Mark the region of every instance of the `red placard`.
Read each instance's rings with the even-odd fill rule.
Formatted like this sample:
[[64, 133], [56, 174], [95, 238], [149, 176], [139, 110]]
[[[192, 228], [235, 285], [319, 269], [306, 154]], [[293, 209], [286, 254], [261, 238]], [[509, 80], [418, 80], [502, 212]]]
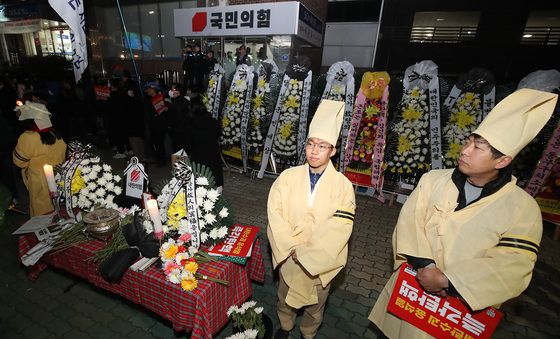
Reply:
[[153, 106], [155, 110], [157, 115], [159, 115], [166, 111], [168, 109], [167, 108], [164, 101], [164, 97], [161, 93], [152, 97], [151, 100]]
[[226, 256], [247, 257], [255, 239], [259, 231], [259, 227], [255, 226], [248, 226], [234, 225], [227, 239], [220, 243], [210, 247], [207, 252], [211, 255], [222, 256]]
[[110, 86], [96, 85], [95, 84], [94, 89], [96, 96], [96, 100], [100, 100], [107, 101], [110, 96]]
[[502, 313], [490, 307], [480, 311], [470, 311], [467, 305], [458, 298], [450, 297], [443, 298], [425, 292], [420, 286], [416, 279], [416, 273], [409, 264], [403, 264], [400, 269], [398, 277], [387, 307], [388, 312], [439, 339], [448, 338], [460, 338], [464, 339], [481, 338], [490, 338], [502, 317]]

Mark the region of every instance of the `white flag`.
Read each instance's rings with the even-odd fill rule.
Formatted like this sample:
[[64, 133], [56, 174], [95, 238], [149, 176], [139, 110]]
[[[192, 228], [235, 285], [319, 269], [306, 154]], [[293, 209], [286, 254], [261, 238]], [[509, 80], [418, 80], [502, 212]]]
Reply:
[[76, 82], [78, 82], [83, 72], [88, 65], [87, 54], [87, 49], [85, 29], [85, 17], [83, 0], [50, 0], [48, 1], [51, 6], [69, 26], [71, 31], [72, 50], [73, 48], [72, 58], [73, 68]]

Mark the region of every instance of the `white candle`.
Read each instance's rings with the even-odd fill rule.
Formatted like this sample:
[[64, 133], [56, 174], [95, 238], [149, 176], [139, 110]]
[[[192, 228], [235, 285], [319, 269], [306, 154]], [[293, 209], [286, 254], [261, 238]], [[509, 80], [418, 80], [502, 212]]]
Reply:
[[161, 238], [163, 235], [163, 230], [157, 202], [155, 199], [149, 199], [146, 204], [150, 217], [154, 225], [154, 234], [157, 238]]
[[54, 193], [58, 192], [57, 191], [57, 186], [54, 177], [53, 167], [51, 165], [45, 164], [43, 167], [48, 186], [49, 192]]

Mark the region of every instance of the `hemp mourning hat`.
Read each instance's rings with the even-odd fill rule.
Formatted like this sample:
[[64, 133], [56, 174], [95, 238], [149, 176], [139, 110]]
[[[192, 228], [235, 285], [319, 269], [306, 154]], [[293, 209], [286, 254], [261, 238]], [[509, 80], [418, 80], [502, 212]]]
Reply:
[[344, 112], [344, 102], [340, 101], [326, 100], [325, 98], [320, 104], [316, 111], [309, 128], [308, 138], [318, 138], [326, 141], [332, 145], [336, 146], [343, 120]]
[[35, 123], [39, 129], [45, 129], [53, 126], [52, 125], [50, 118], [51, 113], [49, 112], [44, 104], [26, 101], [24, 105], [15, 107], [14, 111], [20, 111], [19, 119], [20, 121], [29, 119], [33, 119]]
[[514, 157], [532, 140], [544, 126], [550, 118], [554, 110], [559, 95], [546, 92], [525, 88], [517, 91], [511, 94], [505, 98], [496, 105], [473, 133], [481, 136], [487, 140], [490, 145], [502, 153], [509, 156]]

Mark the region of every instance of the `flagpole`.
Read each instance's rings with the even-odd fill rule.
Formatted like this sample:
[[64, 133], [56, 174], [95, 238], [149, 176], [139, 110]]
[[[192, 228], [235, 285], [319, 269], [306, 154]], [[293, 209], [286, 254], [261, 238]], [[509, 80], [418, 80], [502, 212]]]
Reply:
[[140, 93], [142, 93], [141, 81], [140, 76], [138, 73], [137, 65], [136, 64], [132, 50], [130, 41], [127, 29], [125, 23], [122, 11], [119, 0], [115, 0], [117, 5], [121, 21], [123, 28], [124, 34], [128, 47], [129, 52], [132, 62], [135, 74], [136, 74], [138, 86], [139, 86]]

